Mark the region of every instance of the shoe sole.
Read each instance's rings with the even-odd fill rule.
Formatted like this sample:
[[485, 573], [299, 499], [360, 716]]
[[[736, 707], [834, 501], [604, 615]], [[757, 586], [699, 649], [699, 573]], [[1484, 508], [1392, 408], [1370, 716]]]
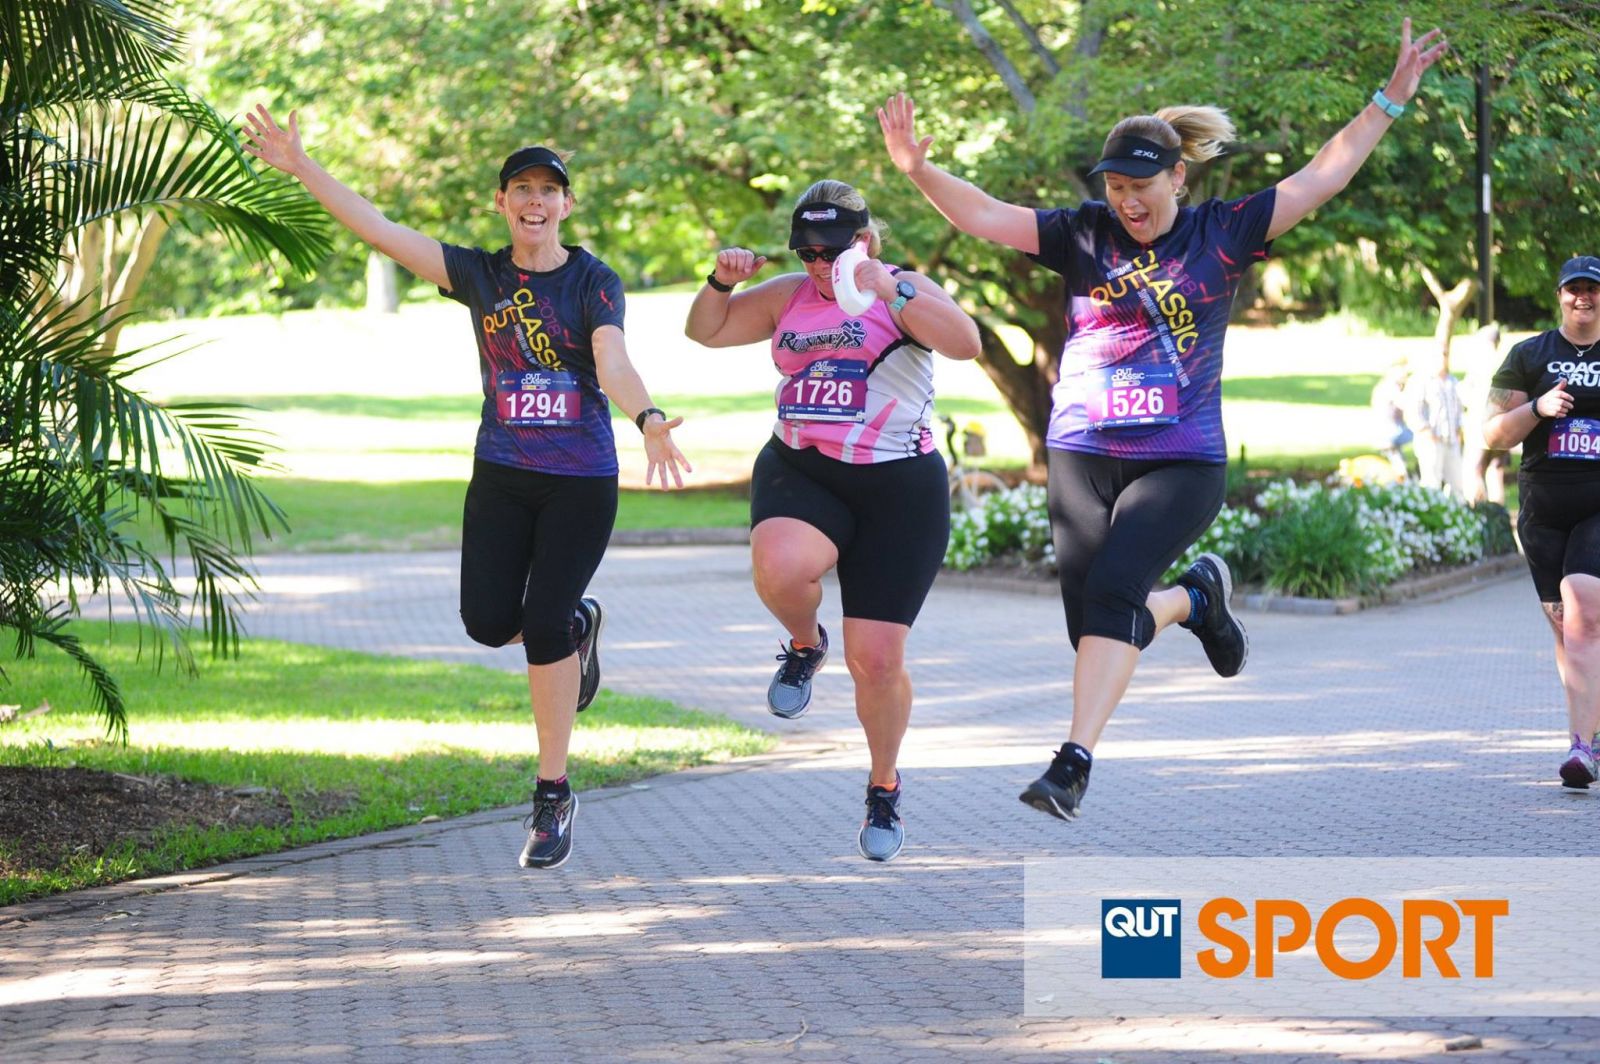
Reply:
[[1068, 822], [1074, 820], [1080, 815], [1077, 806], [1070, 809], [1064, 808], [1046, 793], [1036, 791], [1031, 787], [1019, 795], [1019, 800], [1023, 803], [1046, 814]]
[[[595, 606], [590, 643], [589, 668], [584, 670], [580, 660], [581, 681], [580, 696], [577, 706], [577, 712], [582, 712], [591, 705], [598, 693], [600, 672], [598, 653], [600, 640], [605, 620], [605, 611], [595, 599]], [[591, 685], [587, 681], [591, 674], [594, 678]]]
[[1583, 764], [1574, 758], [1562, 764], [1559, 771], [1563, 786], [1570, 789], [1581, 790], [1588, 790], [1590, 786], [1597, 779]]
[[1222, 582], [1223, 594], [1222, 610], [1229, 623], [1239, 635], [1243, 648], [1238, 668], [1233, 672], [1228, 674], [1218, 673], [1226, 678], [1236, 676], [1242, 672], [1248, 660], [1249, 648], [1248, 634], [1242, 625], [1234, 616], [1231, 609], [1232, 585], [1230, 569], [1221, 557], [1210, 552], [1205, 552], [1197, 560], [1210, 559]]
[[569, 821], [568, 832], [564, 840], [565, 844], [557, 857], [541, 862], [530, 860], [525, 853], [519, 857], [519, 866], [524, 869], [547, 870], [559, 867], [565, 863], [571, 855], [572, 849], [572, 829], [580, 803], [575, 793], [572, 798], [573, 804], [571, 817]]

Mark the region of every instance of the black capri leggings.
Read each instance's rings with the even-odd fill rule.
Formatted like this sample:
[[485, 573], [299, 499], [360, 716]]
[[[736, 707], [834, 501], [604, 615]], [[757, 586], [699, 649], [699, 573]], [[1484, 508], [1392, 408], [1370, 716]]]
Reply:
[[852, 464], [829, 458], [813, 448], [793, 449], [773, 437], [758, 455], [752, 472], [751, 527], [773, 517], [788, 517], [806, 522], [824, 533], [840, 551], [837, 567], [844, 617], [912, 625], [941, 567], [949, 537], [949, 481], [943, 457], [937, 452], [875, 464]]
[[607, 547], [617, 509], [617, 478], [554, 475], [497, 464], [476, 459], [465, 499], [462, 542], [460, 612], [467, 634], [478, 643], [503, 647], [521, 631], [527, 663], [540, 666], [560, 661], [574, 653], [573, 614]]
[[1145, 602], [1157, 579], [1204, 533], [1221, 509], [1226, 489], [1226, 464], [1181, 460], [1133, 460], [1053, 449], [1048, 452], [1048, 507], [1070, 640], [1075, 649], [1083, 635], [1102, 636], [1144, 649], [1155, 636], [1155, 622]]
[[1561, 602], [1560, 586], [1564, 575], [1579, 574], [1600, 577], [1600, 479], [1583, 482], [1541, 483], [1519, 478], [1520, 509], [1518, 517], [1519, 537], [1540, 601], [1544, 603]]

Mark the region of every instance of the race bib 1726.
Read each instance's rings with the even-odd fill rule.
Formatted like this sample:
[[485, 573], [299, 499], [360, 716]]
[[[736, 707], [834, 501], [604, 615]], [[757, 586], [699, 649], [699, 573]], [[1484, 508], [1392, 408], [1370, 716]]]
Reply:
[[784, 420], [836, 422], [859, 422], [864, 416], [867, 394], [867, 367], [864, 362], [843, 360], [824, 359], [813, 362], [784, 382], [778, 396], [778, 416]]

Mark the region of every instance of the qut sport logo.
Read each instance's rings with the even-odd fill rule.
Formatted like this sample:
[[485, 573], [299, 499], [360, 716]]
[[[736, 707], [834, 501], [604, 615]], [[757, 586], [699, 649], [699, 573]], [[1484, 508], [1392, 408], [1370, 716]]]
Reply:
[[1181, 977], [1181, 901], [1177, 899], [1103, 899], [1101, 905], [1101, 978], [1131, 979], [1173, 979]]
[[[1194, 952], [1199, 973], [1214, 979], [1232, 979], [1248, 974], [1257, 979], [1272, 979], [1277, 973], [1276, 958], [1309, 948], [1324, 971], [1344, 980], [1369, 980], [1398, 965], [1403, 979], [1493, 979], [1495, 972], [1495, 919], [1510, 915], [1508, 898], [1459, 899], [1411, 898], [1387, 905], [1366, 897], [1341, 898], [1315, 914], [1304, 903], [1291, 899], [1253, 899], [1253, 906], [1229, 896], [1205, 900], [1198, 911], [1197, 928], [1202, 947]], [[1182, 977], [1181, 903], [1180, 899], [1101, 899], [1101, 977], [1110, 979]], [[1341, 946], [1334, 940], [1341, 926], [1348, 924], [1352, 931], [1365, 932], [1366, 947]]]

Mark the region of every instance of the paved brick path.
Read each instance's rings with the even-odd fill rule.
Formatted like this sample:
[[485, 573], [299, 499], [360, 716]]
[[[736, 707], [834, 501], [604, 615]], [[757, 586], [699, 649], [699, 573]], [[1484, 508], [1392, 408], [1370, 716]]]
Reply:
[[[811, 714], [788, 725], [761, 708], [779, 636], [749, 588], [746, 552], [736, 547], [613, 548], [594, 586], [610, 610], [602, 656], [606, 686], [711, 709], [792, 738], [776, 755], [585, 796], [572, 862], [547, 875], [517, 870], [521, 810], [506, 810], [227, 865], [157, 894], [99, 891], [0, 911], [0, 1056], [7, 1060], [549, 1060], [1085, 1061], [1377, 1059], [1600, 1059], [1600, 1020], [1040, 1021], [1023, 1017], [1021, 868], [1025, 855], [1560, 855], [1592, 851], [1599, 797], [1564, 795], [1553, 783], [1562, 705], [1545, 627], [1521, 575], [1452, 599], [1337, 617], [1248, 614], [1253, 656], [1244, 677], [1220, 682], [1189, 635], [1173, 630], [1152, 647], [1100, 750], [1084, 819], [1065, 826], [1014, 801], [1063, 735], [1072, 659], [1054, 597], [939, 586], [910, 645], [919, 700], [904, 758], [908, 850], [890, 866], [867, 865], [854, 851], [866, 763], [840, 655], [823, 673]], [[255, 635], [521, 668], [517, 651], [488, 652], [467, 642], [456, 621], [454, 555], [268, 557]], [[1464, 1032], [1483, 1036], [1484, 1050], [1444, 1057], [1443, 1040]]]

